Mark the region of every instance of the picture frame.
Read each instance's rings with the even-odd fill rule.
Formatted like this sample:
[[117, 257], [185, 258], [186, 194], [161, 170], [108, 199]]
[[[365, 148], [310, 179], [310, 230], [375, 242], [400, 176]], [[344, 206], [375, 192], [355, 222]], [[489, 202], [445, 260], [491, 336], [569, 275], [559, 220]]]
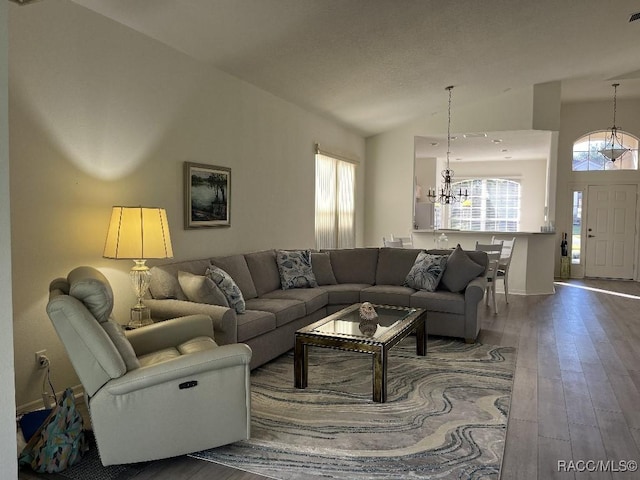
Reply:
[[226, 167], [188, 162], [184, 162], [184, 229], [230, 227], [231, 169]]

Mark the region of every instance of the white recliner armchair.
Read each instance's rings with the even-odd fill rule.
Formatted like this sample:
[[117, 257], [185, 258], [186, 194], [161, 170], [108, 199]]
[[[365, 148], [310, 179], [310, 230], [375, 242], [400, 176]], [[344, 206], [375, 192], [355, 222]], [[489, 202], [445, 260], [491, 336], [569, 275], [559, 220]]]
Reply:
[[249, 368], [252, 350], [245, 344], [217, 346], [214, 340], [212, 321], [207, 315], [194, 315], [165, 321], [125, 333], [120, 325], [111, 318], [113, 306], [113, 292], [105, 276], [93, 267], [77, 267], [65, 278], [56, 279], [51, 284], [47, 312], [70, 358], [72, 364], [83, 386], [98, 449], [103, 465], [131, 463], [165, 458], [211, 448], [250, 438], [250, 389]]

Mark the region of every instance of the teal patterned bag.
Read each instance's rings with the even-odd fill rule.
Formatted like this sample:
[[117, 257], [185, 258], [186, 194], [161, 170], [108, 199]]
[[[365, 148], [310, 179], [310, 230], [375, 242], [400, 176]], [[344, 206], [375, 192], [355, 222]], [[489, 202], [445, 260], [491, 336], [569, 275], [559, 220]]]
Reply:
[[33, 436], [27, 444], [19, 458], [19, 465], [30, 465], [33, 470], [40, 473], [50, 473], [59, 472], [77, 463], [86, 449], [86, 444], [82, 417], [76, 408], [72, 390], [68, 387], [63, 394], [60, 401], [40, 428]]

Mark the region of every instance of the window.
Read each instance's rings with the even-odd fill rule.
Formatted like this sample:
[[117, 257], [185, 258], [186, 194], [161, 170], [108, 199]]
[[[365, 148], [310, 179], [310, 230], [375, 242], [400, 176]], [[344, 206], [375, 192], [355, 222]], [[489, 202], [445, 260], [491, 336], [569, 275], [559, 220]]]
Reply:
[[608, 159], [598, 152], [605, 147], [606, 139], [611, 136], [611, 130], [603, 130], [590, 133], [580, 138], [574, 142], [573, 149], [573, 158], [572, 171], [603, 171], [634, 170], [638, 170], [638, 139], [632, 135], [622, 131], [618, 131], [618, 137], [623, 147], [630, 150], [613, 162]]
[[520, 220], [521, 187], [519, 182], [505, 179], [471, 179], [452, 183], [452, 188], [457, 192], [461, 190], [468, 192], [468, 197], [465, 201], [451, 205], [449, 227], [455, 229], [481, 231], [498, 231], [513, 232], [519, 230]]
[[581, 264], [581, 248], [582, 226], [582, 191], [574, 191], [573, 194], [572, 217], [571, 244], [571, 264]]
[[355, 241], [355, 164], [332, 157], [324, 153], [316, 153], [316, 196], [315, 219], [315, 238], [316, 248], [354, 248]]

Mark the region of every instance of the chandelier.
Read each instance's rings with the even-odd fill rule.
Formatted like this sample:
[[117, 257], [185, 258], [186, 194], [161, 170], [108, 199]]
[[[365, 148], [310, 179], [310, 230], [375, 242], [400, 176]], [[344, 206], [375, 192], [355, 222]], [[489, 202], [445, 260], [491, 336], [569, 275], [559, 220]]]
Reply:
[[618, 137], [618, 127], [616, 127], [616, 116], [617, 94], [617, 88], [620, 84], [618, 83], [611, 84], [614, 88], [613, 118], [613, 125], [611, 128], [611, 133], [610, 137], [605, 138], [605, 146], [601, 150], [597, 151], [609, 160], [613, 162], [630, 150], [625, 148]]
[[448, 105], [448, 116], [447, 139], [446, 167], [441, 173], [443, 180], [440, 190], [429, 188], [427, 195], [427, 197], [432, 203], [449, 204], [466, 200], [468, 197], [468, 193], [466, 189], [463, 195], [461, 188], [456, 195], [452, 187], [452, 179], [454, 175], [454, 171], [450, 169], [450, 153], [451, 135], [450, 131], [451, 119], [451, 101], [453, 86], [449, 86], [445, 89], [449, 92]]

